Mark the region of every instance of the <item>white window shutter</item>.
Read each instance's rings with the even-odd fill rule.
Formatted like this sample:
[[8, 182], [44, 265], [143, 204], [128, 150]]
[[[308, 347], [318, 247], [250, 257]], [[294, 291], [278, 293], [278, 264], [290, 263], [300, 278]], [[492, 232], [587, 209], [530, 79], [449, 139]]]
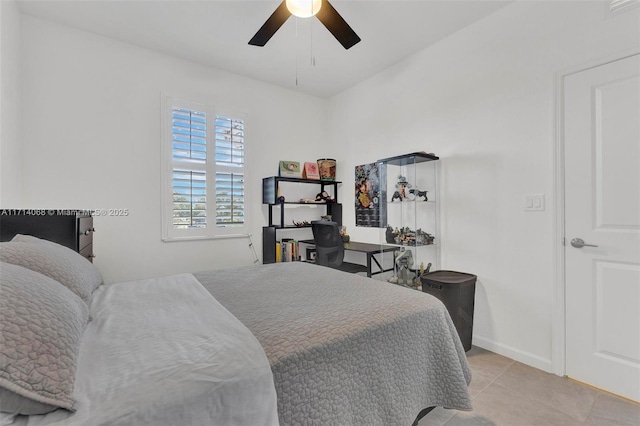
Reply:
[[246, 236], [248, 232], [246, 212], [245, 125], [246, 119], [244, 115], [219, 115], [213, 107], [164, 96], [164, 101], [163, 162], [163, 237], [164, 241], [223, 237]]
[[173, 107], [172, 112], [172, 148], [173, 158], [176, 160], [190, 159], [194, 161], [205, 162], [207, 158], [206, 147], [206, 113], [204, 112], [190, 110], [185, 108]]
[[244, 194], [245, 188], [244, 175], [239, 173], [234, 173], [216, 172], [216, 226], [233, 226], [244, 225], [244, 213], [245, 209], [244, 202]]
[[215, 125], [215, 138], [216, 164], [226, 166], [235, 166], [240, 167], [244, 166], [244, 120], [237, 119], [221, 116], [216, 116]]
[[245, 151], [244, 144], [244, 120], [217, 115], [215, 121], [215, 146], [216, 168], [215, 186], [216, 206], [216, 227], [235, 227], [245, 225], [245, 195], [244, 166]]
[[207, 158], [207, 144], [206, 113], [181, 107], [173, 106], [171, 116], [172, 156], [173, 162], [172, 189], [173, 196], [172, 217], [172, 224], [175, 229], [206, 228], [207, 224], [207, 174], [205, 169]]
[[172, 178], [173, 198], [173, 224], [174, 228], [183, 229], [194, 228], [206, 228], [207, 224], [206, 209], [207, 205], [206, 194], [206, 173], [189, 170], [184, 170], [174, 169]]

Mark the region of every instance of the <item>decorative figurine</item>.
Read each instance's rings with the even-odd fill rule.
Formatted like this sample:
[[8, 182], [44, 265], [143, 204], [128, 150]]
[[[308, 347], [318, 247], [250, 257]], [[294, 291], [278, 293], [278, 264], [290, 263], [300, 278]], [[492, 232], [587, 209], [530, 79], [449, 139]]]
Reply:
[[329, 195], [326, 191], [324, 191], [317, 194], [315, 199], [317, 200], [315, 201], [323, 201], [329, 203], [334, 201]]
[[400, 175], [398, 177], [398, 181], [395, 186], [397, 190], [394, 193], [392, 197], [391, 202], [396, 201], [394, 200], [398, 199], [403, 202], [407, 197], [406, 189], [413, 187], [408, 183], [406, 177]]
[[414, 286], [414, 279], [409, 277], [410, 270], [413, 265], [413, 256], [411, 250], [407, 250], [403, 247], [398, 251], [396, 252], [395, 259], [394, 277], [390, 278], [389, 282], [402, 285], [409, 286]]
[[421, 191], [417, 189], [411, 189], [410, 188], [409, 193], [413, 195], [416, 200], [419, 197], [423, 197], [424, 199], [424, 201], [428, 201], [427, 193], [430, 191]]
[[411, 230], [408, 226], [399, 229], [397, 228], [394, 229], [388, 224], [385, 234], [386, 243], [394, 244], [393, 243], [406, 246], [420, 246], [433, 244], [435, 237], [432, 235], [419, 229], [415, 231]]
[[388, 225], [386, 229], [385, 238], [386, 236], [386, 242], [391, 244], [395, 243], [395, 240], [396, 234], [391, 226]]
[[402, 198], [402, 200], [406, 199], [406, 189], [408, 189], [412, 188], [412, 185], [408, 183], [406, 177], [401, 175], [399, 176], [398, 177], [398, 181], [396, 185], [397, 190], [399, 191]]
[[350, 237], [348, 233], [347, 232], [347, 228], [346, 226], [342, 226], [340, 230], [340, 234], [342, 238], [343, 242], [345, 242], [345, 243], [350, 241]]

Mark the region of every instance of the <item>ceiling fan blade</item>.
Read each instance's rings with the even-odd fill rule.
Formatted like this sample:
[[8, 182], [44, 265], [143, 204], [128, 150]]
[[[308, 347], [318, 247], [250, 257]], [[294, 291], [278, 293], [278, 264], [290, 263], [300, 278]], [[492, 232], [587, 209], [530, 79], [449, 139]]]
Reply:
[[323, 0], [321, 9], [316, 15], [317, 17], [322, 23], [334, 36], [343, 46], [347, 50], [362, 40], [360, 38], [352, 29], [331, 4], [327, 0]]
[[251, 45], [260, 46], [264, 46], [269, 40], [286, 21], [291, 15], [286, 6], [285, 1], [283, 1], [248, 43]]

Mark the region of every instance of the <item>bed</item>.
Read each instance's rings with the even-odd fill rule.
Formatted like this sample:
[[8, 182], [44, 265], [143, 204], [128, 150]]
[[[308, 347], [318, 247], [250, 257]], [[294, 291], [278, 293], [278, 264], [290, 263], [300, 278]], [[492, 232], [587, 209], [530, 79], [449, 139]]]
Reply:
[[72, 250], [34, 237], [18, 235], [10, 242], [0, 243], [0, 317], [0, 407], [2, 424], [27, 425], [298, 425], [410, 425], [431, 406], [468, 410], [472, 408], [467, 388], [471, 378], [463, 347], [445, 306], [430, 295], [367, 278], [301, 262], [254, 266], [240, 269], [222, 269], [104, 285], [96, 268]]

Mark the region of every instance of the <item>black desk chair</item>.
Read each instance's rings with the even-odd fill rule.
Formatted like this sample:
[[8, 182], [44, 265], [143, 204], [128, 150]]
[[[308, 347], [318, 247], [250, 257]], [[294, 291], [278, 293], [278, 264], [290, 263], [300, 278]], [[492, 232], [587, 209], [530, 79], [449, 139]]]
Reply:
[[313, 234], [316, 246], [316, 263], [320, 265], [329, 267], [352, 273], [367, 272], [366, 266], [345, 262], [343, 261], [344, 257], [344, 243], [340, 234], [340, 228], [336, 222], [322, 220], [311, 222]]
[[312, 230], [316, 246], [316, 263], [334, 268], [338, 267], [343, 263], [344, 253], [344, 244], [339, 231], [339, 227], [336, 222], [328, 221], [311, 221]]

